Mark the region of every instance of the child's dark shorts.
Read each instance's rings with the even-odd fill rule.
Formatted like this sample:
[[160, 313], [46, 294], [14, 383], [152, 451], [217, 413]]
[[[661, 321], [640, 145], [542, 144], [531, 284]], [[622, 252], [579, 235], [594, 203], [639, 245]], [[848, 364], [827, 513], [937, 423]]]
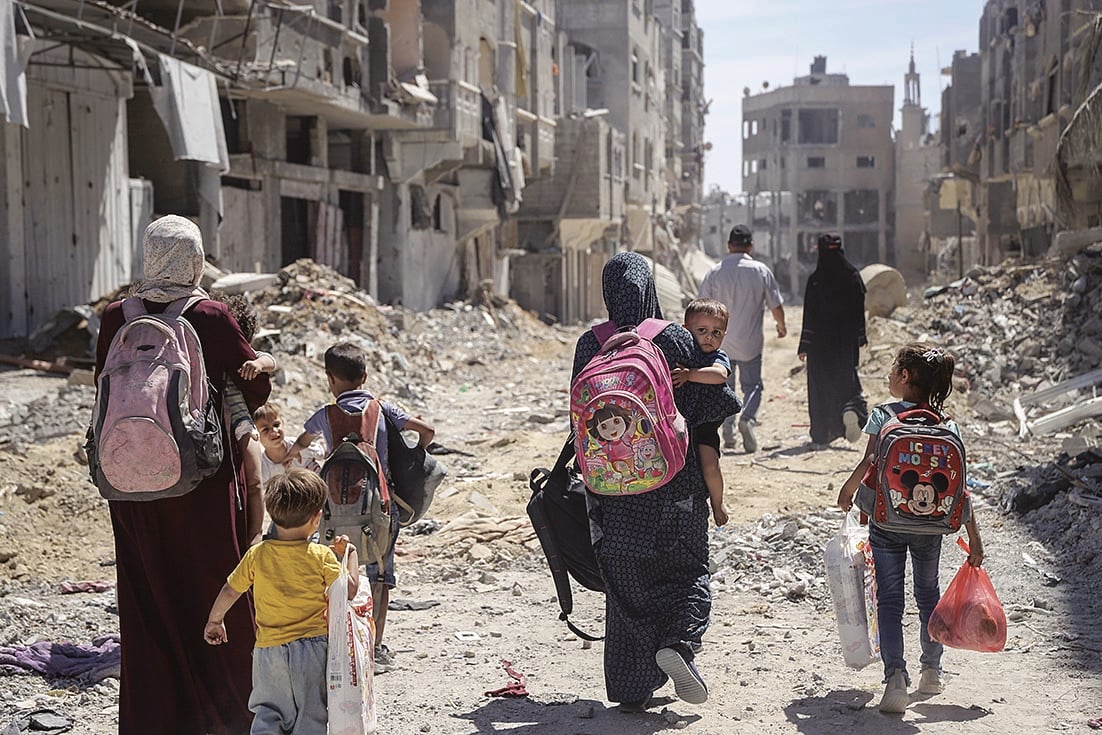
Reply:
[[708, 446], [715, 450], [716, 454], [720, 454], [720, 428], [724, 422], [721, 421], [702, 423], [694, 428], [690, 429], [690, 441], [693, 446]]

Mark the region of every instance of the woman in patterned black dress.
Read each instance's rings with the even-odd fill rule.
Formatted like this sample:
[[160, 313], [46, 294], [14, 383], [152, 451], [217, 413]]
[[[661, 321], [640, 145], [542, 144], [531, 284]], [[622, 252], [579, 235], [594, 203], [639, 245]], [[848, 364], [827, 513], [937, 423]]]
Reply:
[[[631, 710], [644, 710], [653, 692], [672, 678], [679, 698], [697, 704], [707, 700], [707, 687], [692, 662], [708, 626], [711, 604], [708, 568], [708, 495], [696, 452], [689, 451], [684, 468], [670, 482], [655, 491], [629, 496], [590, 496], [594, 525], [594, 547], [607, 590], [604, 667], [607, 698]], [[636, 253], [619, 253], [606, 264], [603, 274], [604, 298], [610, 320], [619, 327], [634, 326], [648, 318], [662, 318], [649, 261]], [[707, 421], [719, 421], [739, 410], [738, 400], [728, 387], [688, 383], [674, 391], [675, 402], [691, 428]], [[681, 325], [671, 324], [654, 339], [670, 366], [700, 367], [704, 361], [690, 333]], [[572, 376], [576, 376], [599, 350], [598, 340], [590, 330], [577, 341]]]

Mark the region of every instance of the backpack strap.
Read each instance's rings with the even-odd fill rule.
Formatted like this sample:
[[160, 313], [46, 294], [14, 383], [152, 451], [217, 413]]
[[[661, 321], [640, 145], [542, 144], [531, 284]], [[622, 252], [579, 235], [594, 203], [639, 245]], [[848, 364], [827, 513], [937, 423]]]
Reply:
[[[326, 415], [329, 425], [334, 447], [330, 449], [335, 449], [336, 445], [350, 435], [354, 435], [361, 439], [360, 434], [363, 421], [362, 413], [349, 413], [337, 404], [331, 404], [326, 407]], [[373, 445], [374, 437], [371, 439]]]
[[607, 321], [592, 327], [592, 330], [600, 345], [603, 345], [618, 329], [617, 325], [611, 321]]
[[664, 320], [652, 318], [648, 318], [641, 323], [636, 329], [637, 333], [643, 338], [648, 340], [652, 340], [666, 328], [671, 322]]
[[376, 442], [381, 411], [381, 402], [377, 399], [372, 399], [365, 407], [362, 413], [361, 426], [361, 440], [377, 451]]
[[[671, 322], [659, 319], [648, 318], [633, 328], [635, 332], [645, 339], [652, 340], [668, 326]], [[592, 331], [602, 346], [620, 329], [613, 321], [607, 321], [592, 327]]]
[[[198, 303], [206, 298], [202, 296], [195, 295], [171, 301], [162, 314], [163, 318], [170, 320], [178, 318]], [[142, 298], [135, 296], [125, 298], [121, 303], [125, 321], [129, 322], [136, 318], [149, 313]]]
[[123, 298], [122, 305], [122, 309], [125, 321], [130, 322], [136, 318], [147, 314], [148, 312], [142, 299], [135, 296]]

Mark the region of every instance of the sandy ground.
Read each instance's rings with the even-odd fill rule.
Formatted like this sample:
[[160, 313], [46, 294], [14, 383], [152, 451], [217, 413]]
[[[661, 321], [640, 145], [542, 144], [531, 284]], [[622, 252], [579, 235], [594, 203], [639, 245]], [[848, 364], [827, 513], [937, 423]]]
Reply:
[[[822, 452], [808, 447], [805, 378], [795, 354], [800, 312], [791, 310], [789, 338], [767, 340], [764, 371], [766, 384], [757, 455], [731, 451], [723, 456], [731, 524], [713, 532], [714, 600], [712, 623], [697, 663], [709, 683], [710, 699], [699, 707], [679, 702], [668, 684], [647, 714], [625, 714], [604, 700], [601, 644], [585, 645], [560, 624], [550, 576], [523, 523], [529, 469], [552, 462], [565, 435], [568, 373], [574, 332], [559, 330], [507, 363], [482, 366], [459, 382], [445, 372], [431, 394], [423, 397], [442, 444], [472, 454], [443, 456], [451, 472], [430, 515], [439, 524], [475, 515], [504, 530], [499, 538], [438, 534], [406, 535], [401, 539], [397, 598], [426, 609], [391, 610], [386, 643], [398, 653], [399, 668], [376, 679], [381, 733], [469, 735], [509, 732], [536, 735], [646, 734], [682, 729], [700, 735], [743, 733], [864, 734], [1089, 732], [1088, 719], [1102, 717], [1102, 633], [1093, 579], [1046, 550], [1047, 539], [1032, 537], [1028, 525], [998, 508], [999, 482], [1038, 457], [1052, 457], [1056, 446], [1019, 447], [997, 433], [968, 429], [972, 464], [989, 463], [991, 486], [974, 493], [988, 549], [988, 569], [1011, 618], [1007, 648], [997, 655], [948, 650], [944, 660], [949, 685], [939, 697], [916, 696], [903, 716], [884, 716], [875, 709], [881, 689], [879, 664], [855, 672], [843, 664], [830, 599], [822, 579], [821, 549], [842, 518], [830, 508], [838, 488], [860, 456], [857, 448], [841, 440]], [[70, 434], [17, 452], [0, 450], [0, 646], [42, 639], [83, 643], [118, 630], [113, 592], [60, 595], [56, 584], [63, 580], [113, 580], [113, 550], [107, 512], [75, 455], [81, 415]], [[74, 721], [73, 733], [114, 733], [118, 684], [111, 678], [94, 685], [32, 676], [0, 677], [0, 727], [33, 707], [50, 707]], [[862, 372], [871, 403], [887, 400], [885, 375], [895, 329], [873, 331]], [[577, 588], [575, 620], [584, 627], [601, 630], [603, 599]], [[529, 698], [507, 699], [484, 695], [509, 683], [502, 661], [526, 676]], [[947, 542], [942, 567], [943, 590], [964, 558]], [[917, 660], [918, 614], [912, 605], [905, 620], [908, 651]], [[806, 582], [806, 595], [784, 594], [791, 575]], [[802, 528], [793, 541], [777, 541], [770, 529]], [[300, 395], [304, 412], [317, 396]]]

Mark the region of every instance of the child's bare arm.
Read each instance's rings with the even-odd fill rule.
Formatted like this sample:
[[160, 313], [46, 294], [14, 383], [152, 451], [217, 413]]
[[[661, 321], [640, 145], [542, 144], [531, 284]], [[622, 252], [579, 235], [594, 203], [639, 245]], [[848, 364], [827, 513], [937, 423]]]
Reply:
[[217, 645], [229, 641], [223, 620], [225, 615], [241, 595], [226, 582], [212, 606], [204, 631], [204, 638], [210, 645]]
[[290, 466], [294, 460], [298, 458], [305, 449], [309, 447], [318, 435], [309, 433], [305, 431], [296, 439], [294, 444], [289, 448], [282, 462], [283, 466]]
[[969, 551], [968, 563], [975, 567], [981, 567], [985, 555], [983, 543], [974, 517], [965, 524], [968, 537]]
[[432, 441], [435, 435], [435, 429], [420, 418], [410, 417], [403, 428], [403, 430], [412, 430], [418, 433], [419, 437], [419, 445], [423, 448], [427, 447]]
[[728, 371], [720, 365], [713, 365], [703, 368], [685, 368], [681, 366], [674, 368], [671, 372], [673, 379], [674, 386], [679, 387], [686, 382], [693, 382], [714, 385], [718, 385], [726, 383], [728, 375]]
[[275, 371], [277, 364], [273, 356], [265, 352], [259, 352], [255, 359], [246, 361], [239, 370], [239, 374], [247, 380], [251, 380], [261, 373], [271, 373]]
[[837, 504], [842, 510], [847, 512], [852, 508], [854, 496], [867, 469], [873, 463], [876, 437], [870, 435], [868, 441], [865, 454], [863, 458], [842, 486], [837, 499]]
[[359, 577], [358, 570], [358, 556], [356, 546], [350, 543], [348, 536], [344, 535], [339, 535], [328, 547], [333, 550], [337, 557], [343, 560], [344, 556], [347, 550], [348, 558], [349, 577], [348, 586], [348, 599], [352, 600], [358, 592]]

